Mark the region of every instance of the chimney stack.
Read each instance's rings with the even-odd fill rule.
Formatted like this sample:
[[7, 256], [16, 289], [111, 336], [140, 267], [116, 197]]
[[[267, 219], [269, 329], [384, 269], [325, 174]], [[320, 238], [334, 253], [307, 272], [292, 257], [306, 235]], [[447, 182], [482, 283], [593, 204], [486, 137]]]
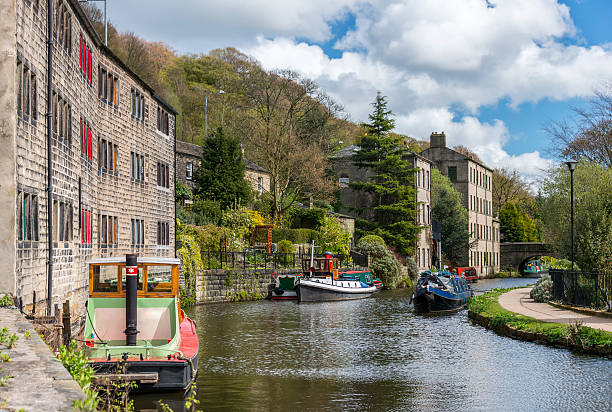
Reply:
[[446, 137], [444, 131], [440, 132], [442, 133], [433, 132], [431, 133], [430, 138], [430, 147], [446, 147]]

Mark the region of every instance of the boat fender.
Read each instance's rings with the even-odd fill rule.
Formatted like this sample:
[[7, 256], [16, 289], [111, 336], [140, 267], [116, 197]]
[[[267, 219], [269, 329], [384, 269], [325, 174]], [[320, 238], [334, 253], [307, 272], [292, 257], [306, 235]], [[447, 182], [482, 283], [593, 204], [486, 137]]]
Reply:
[[273, 291], [278, 295], [282, 295], [284, 294], [284, 290], [279, 288], [274, 288]]

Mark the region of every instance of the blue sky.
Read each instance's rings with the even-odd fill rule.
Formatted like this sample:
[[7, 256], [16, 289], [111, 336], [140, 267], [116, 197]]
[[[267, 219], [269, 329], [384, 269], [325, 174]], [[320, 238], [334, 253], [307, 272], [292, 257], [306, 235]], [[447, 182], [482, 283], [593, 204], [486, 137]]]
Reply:
[[323, 90], [344, 106], [351, 119], [358, 122], [365, 120], [378, 89], [385, 94], [396, 117], [396, 131], [425, 140], [432, 131], [445, 131], [449, 145], [462, 144], [474, 150], [489, 166], [516, 169], [533, 180], [550, 161], [549, 138], [541, 129], [550, 122], [572, 116], [571, 106], [583, 106], [593, 90], [612, 79], [612, 53], [610, 27], [612, 12], [609, 0], [488, 0], [459, 0], [263, 0], [246, 2], [242, 0], [185, 0], [173, 3], [157, 0], [133, 0], [128, 2], [109, 3], [109, 18], [121, 30], [134, 32], [149, 40], [166, 42], [182, 53], [205, 53], [212, 49], [232, 46], [258, 59], [266, 69], [291, 68], [316, 81]]

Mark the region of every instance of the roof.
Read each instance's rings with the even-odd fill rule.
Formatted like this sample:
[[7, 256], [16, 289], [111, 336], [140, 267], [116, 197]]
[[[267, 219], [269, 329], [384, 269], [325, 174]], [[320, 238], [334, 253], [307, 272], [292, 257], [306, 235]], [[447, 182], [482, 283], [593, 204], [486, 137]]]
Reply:
[[420, 154], [420, 153], [411, 152], [404, 155], [407, 157], [414, 157], [431, 164], [434, 163], [429, 159]]
[[340, 150], [332, 155], [331, 158], [336, 159], [351, 157], [357, 152], [361, 150], [361, 147], [357, 145], [352, 144], [343, 149]]
[[173, 107], [156, 94], [154, 89], [149, 85], [135, 73], [118, 57], [103, 43], [96, 31], [91, 21], [80, 5], [79, 0], [68, 0], [78, 19], [87, 33], [93, 40], [94, 44], [106, 55], [109, 57], [132, 77], [151, 93], [152, 97], [168, 110], [175, 115], [178, 113]]
[[[137, 257], [137, 263], [158, 264], [167, 264], [165, 265], [174, 264], [180, 264], [180, 259], [176, 258], [162, 257]], [[87, 261], [87, 264], [106, 264], [121, 263], [125, 263], [126, 259], [124, 255], [120, 257], [98, 258]]]
[[176, 152], [181, 154], [185, 154], [200, 158], [201, 158], [203, 153], [203, 149], [200, 145], [178, 140], [176, 142]]
[[253, 162], [249, 161], [248, 159], [244, 158], [244, 159], [246, 163], [246, 167], [247, 169], [263, 173], [270, 174], [270, 172], [258, 165]]

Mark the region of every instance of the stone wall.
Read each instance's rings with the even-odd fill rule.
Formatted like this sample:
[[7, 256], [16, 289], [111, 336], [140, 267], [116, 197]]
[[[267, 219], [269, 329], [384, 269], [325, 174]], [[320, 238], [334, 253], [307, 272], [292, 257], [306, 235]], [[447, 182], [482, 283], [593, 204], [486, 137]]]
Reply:
[[267, 298], [274, 283], [273, 274], [295, 273], [295, 270], [284, 270], [262, 269], [257, 271], [231, 270], [217, 269], [219, 270], [205, 270], [197, 274], [196, 285], [196, 303], [215, 303], [245, 300], [254, 300]]

